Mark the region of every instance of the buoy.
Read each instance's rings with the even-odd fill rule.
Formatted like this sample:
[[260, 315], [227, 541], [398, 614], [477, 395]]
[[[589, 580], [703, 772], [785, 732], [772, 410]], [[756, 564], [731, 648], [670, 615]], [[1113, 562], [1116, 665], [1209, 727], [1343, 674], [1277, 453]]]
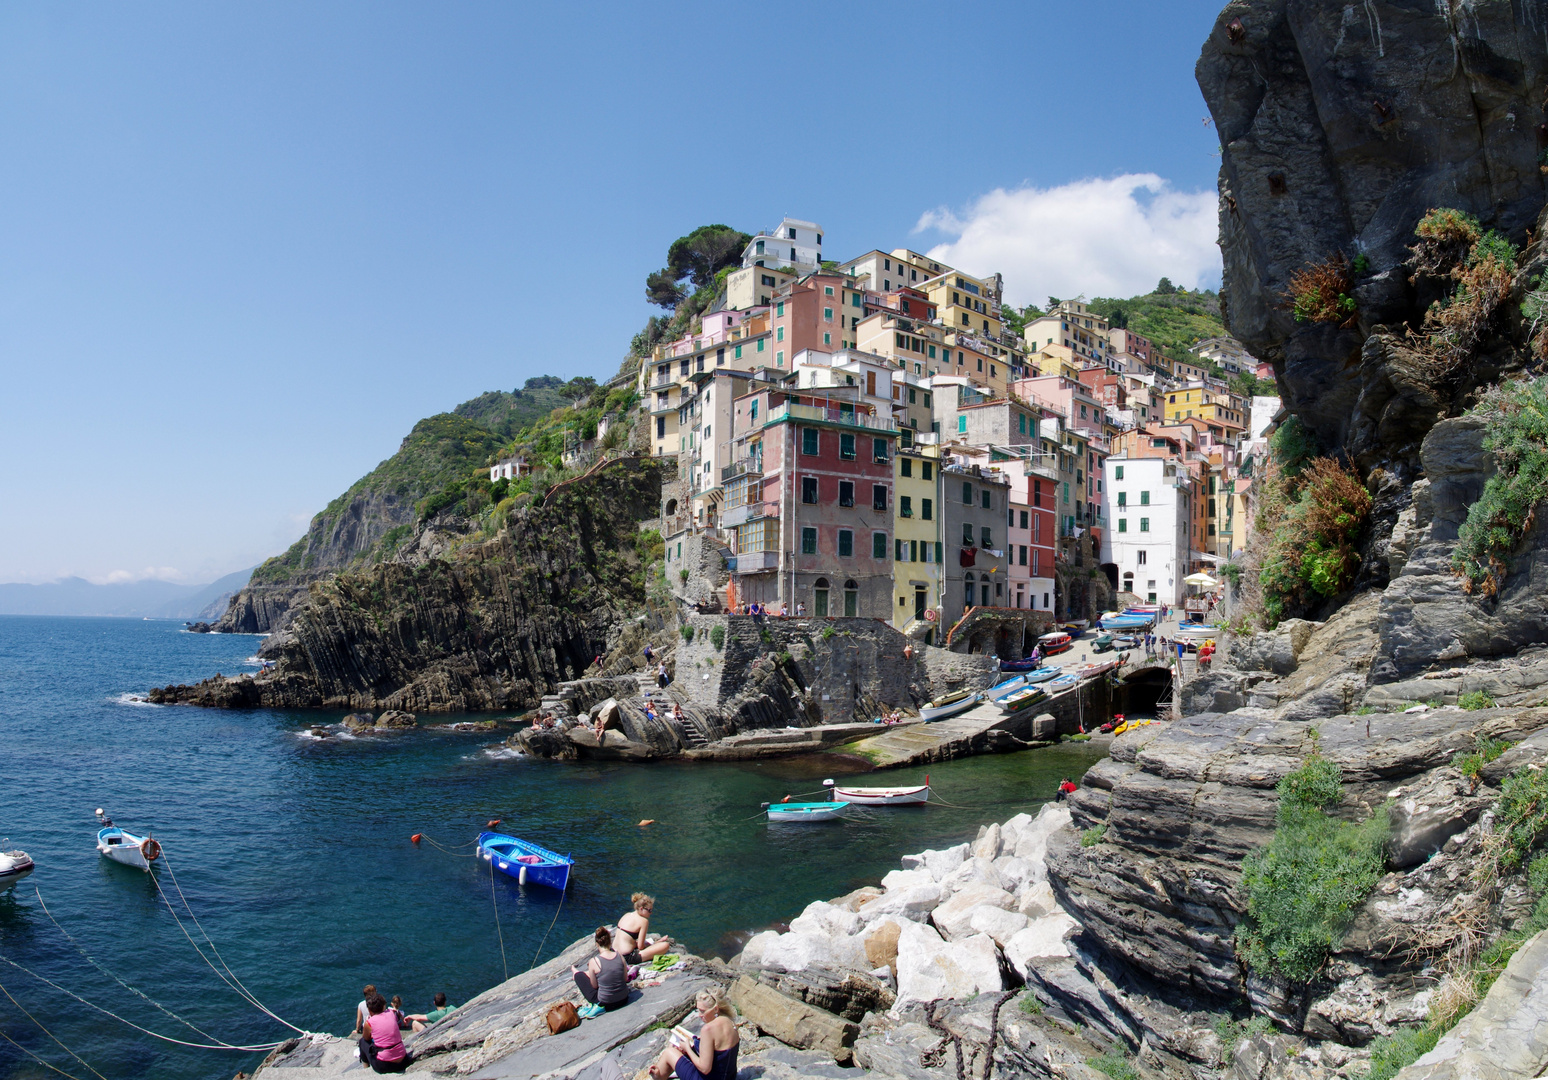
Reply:
[[411, 842], [416, 844], [420, 843], [422, 838], [422, 834], [416, 833], [411, 836]]
[[486, 826], [486, 830], [493, 830], [500, 824], [503, 819], [491, 819]]
[[527, 883], [528, 869], [527, 865], [524, 864], [520, 866], [518, 878], [519, 884], [524, 885]]
[[655, 823], [655, 819], [642, 819], [639, 823], [639, 827], [644, 827]]

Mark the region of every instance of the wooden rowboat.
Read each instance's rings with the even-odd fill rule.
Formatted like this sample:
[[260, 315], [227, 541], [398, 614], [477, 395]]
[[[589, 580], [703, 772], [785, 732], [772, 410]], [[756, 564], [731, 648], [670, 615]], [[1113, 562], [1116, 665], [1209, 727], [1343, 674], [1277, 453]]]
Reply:
[[769, 822], [803, 823], [834, 820], [847, 814], [851, 804], [846, 801], [827, 801], [810, 803], [768, 803], [767, 813]]
[[968, 710], [979, 703], [983, 696], [981, 692], [960, 691], [936, 699], [920, 710], [920, 718], [926, 722], [942, 720]]
[[504, 834], [486, 831], [478, 836], [478, 855], [495, 868], [525, 884], [538, 884], [565, 891], [574, 861], [570, 856], [560, 855], [536, 844]]
[[888, 806], [903, 805], [919, 805], [927, 803], [930, 791], [928, 774], [923, 785], [899, 787], [861, 787], [835, 786], [832, 781], [825, 781], [825, 786], [831, 787], [835, 799], [862, 805]]

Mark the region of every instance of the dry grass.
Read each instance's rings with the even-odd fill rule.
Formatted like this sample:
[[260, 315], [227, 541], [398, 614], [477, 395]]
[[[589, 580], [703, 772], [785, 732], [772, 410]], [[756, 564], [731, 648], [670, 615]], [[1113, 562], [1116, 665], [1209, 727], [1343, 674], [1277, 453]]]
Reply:
[[1460, 265], [1470, 249], [1484, 233], [1477, 219], [1466, 213], [1450, 208], [1437, 208], [1430, 211], [1420, 220], [1414, 230], [1420, 241], [1411, 248], [1413, 259], [1410, 264], [1416, 273], [1442, 276], [1447, 275]]
[[1334, 253], [1322, 262], [1309, 265], [1293, 274], [1283, 295], [1286, 305], [1292, 312], [1297, 321], [1338, 324], [1344, 326], [1353, 325], [1356, 309], [1355, 300], [1348, 294], [1353, 290], [1349, 264], [1342, 253]]

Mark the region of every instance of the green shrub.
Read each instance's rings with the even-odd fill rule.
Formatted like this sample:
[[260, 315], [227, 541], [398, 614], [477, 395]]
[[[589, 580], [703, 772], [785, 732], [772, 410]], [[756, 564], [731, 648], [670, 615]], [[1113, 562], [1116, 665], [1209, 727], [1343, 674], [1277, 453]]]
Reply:
[[1370, 261], [1367, 255], [1360, 253], [1353, 261], [1351, 265], [1351, 272], [1357, 275], [1362, 275], [1370, 272], [1371, 266]]
[[1345, 822], [1329, 816], [1325, 809], [1342, 799], [1341, 771], [1314, 750], [1303, 766], [1279, 782], [1278, 826], [1269, 844], [1244, 860], [1242, 883], [1248, 900], [1247, 915], [1236, 932], [1238, 954], [1249, 967], [1265, 973], [1274, 971], [1295, 984], [1311, 981], [1342, 936], [1354, 914], [1383, 873], [1389, 818], [1385, 805], [1364, 822]]
[[1486, 483], [1481, 497], [1470, 507], [1452, 554], [1452, 564], [1468, 592], [1478, 591], [1491, 596], [1497, 594], [1508, 568], [1509, 556], [1533, 522], [1538, 505], [1548, 498], [1548, 379], [1511, 382], [1489, 391], [1471, 413], [1487, 421], [1484, 448], [1493, 454], [1496, 472]]
[[686, 584], [689, 579], [689, 572], [687, 568], [680, 568], [678, 575], [682, 583]]
[[1139, 1080], [1138, 1074], [1128, 1056], [1116, 1051], [1111, 1051], [1105, 1054], [1087, 1059], [1085, 1063], [1090, 1067], [1105, 1074], [1113, 1080]]
[[1490, 695], [1483, 691], [1472, 691], [1459, 696], [1457, 703], [1462, 709], [1471, 711], [1485, 709], [1495, 708], [1497, 703]]
[[1512, 870], [1522, 865], [1548, 829], [1548, 771], [1524, 767], [1507, 777], [1501, 787], [1501, 795], [1495, 810], [1492, 858], [1493, 869]]
[[1017, 1004], [1021, 1012], [1030, 1016], [1040, 1016], [1043, 1012], [1043, 1007], [1041, 1002], [1032, 992], [1025, 993]]
[[1315, 596], [1332, 597], [1352, 586], [1360, 561], [1355, 543], [1363, 531], [1372, 507], [1372, 498], [1357, 476], [1340, 462], [1324, 457], [1304, 463], [1299, 445], [1286, 445], [1283, 460], [1276, 457], [1265, 479], [1263, 499], [1278, 504], [1272, 508], [1260, 501], [1259, 528], [1270, 536], [1259, 572], [1264, 614], [1272, 624], [1277, 623], [1291, 604], [1305, 604]]
[[1356, 309], [1356, 303], [1349, 294], [1352, 290], [1349, 265], [1342, 253], [1336, 253], [1319, 263], [1310, 265], [1292, 274], [1284, 297], [1297, 321], [1325, 322], [1342, 324], [1351, 319]]
[[1082, 831], [1080, 842], [1082, 847], [1091, 847], [1101, 842], [1107, 829], [1107, 825], [1103, 823]]
[[681, 635], [685, 643], [691, 643], [695, 635], [695, 628], [691, 625], [684, 624], [680, 629]]
[[711, 627], [710, 634], [710, 639], [713, 646], [716, 650], [720, 650], [724, 648], [725, 632], [725, 627], [721, 624], [717, 623]]
[[1245, 1020], [1238, 1020], [1228, 1016], [1220, 1016], [1213, 1022], [1213, 1029], [1223, 1046], [1225, 1064], [1230, 1065], [1234, 1058], [1234, 1050], [1237, 1043], [1244, 1037], [1269, 1033], [1274, 1030], [1272, 1022], [1262, 1016], [1253, 1016]]
[[1397, 1072], [1411, 1064], [1424, 1054], [1433, 1049], [1440, 1036], [1441, 1032], [1432, 1027], [1400, 1029], [1387, 1036], [1379, 1038], [1370, 1044], [1371, 1057], [1368, 1071], [1363, 1080], [1390, 1080]]
[[821, 639], [825, 641], [831, 639], [836, 633], [835, 629], [830, 625], [828, 626], [824, 626], [820, 633]]

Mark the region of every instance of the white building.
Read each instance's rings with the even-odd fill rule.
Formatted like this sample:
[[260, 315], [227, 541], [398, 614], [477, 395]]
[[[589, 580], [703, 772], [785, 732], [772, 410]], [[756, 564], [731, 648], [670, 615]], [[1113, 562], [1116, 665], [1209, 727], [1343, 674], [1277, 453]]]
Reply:
[[1182, 494], [1189, 482], [1187, 469], [1177, 461], [1163, 458], [1127, 458], [1113, 455], [1104, 461], [1103, 499], [1110, 527], [1103, 533], [1101, 562], [1117, 566], [1118, 587], [1151, 603], [1178, 604], [1184, 593], [1183, 578], [1188, 572], [1189, 522]]
[[776, 229], [754, 236], [743, 251], [742, 268], [761, 267], [789, 267], [808, 270], [816, 269], [821, 265], [822, 230], [820, 225], [796, 219], [784, 218]]
[[1254, 396], [1251, 400], [1249, 415], [1249, 441], [1255, 442], [1266, 438], [1266, 431], [1274, 416], [1281, 410], [1281, 399], [1276, 396]]
[[512, 480], [532, 472], [532, 467], [524, 457], [519, 456], [502, 459], [490, 468], [490, 479], [492, 483], [501, 479]]
[[1213, 361], [1229, 374], [1236, 374], [1245, 370], [1249, 371], [1255, 368], [1257, 361], [1239, 341], [1229, 336], [1217, 336], [1202, 340], [1192, 350], [1202, 358]]

